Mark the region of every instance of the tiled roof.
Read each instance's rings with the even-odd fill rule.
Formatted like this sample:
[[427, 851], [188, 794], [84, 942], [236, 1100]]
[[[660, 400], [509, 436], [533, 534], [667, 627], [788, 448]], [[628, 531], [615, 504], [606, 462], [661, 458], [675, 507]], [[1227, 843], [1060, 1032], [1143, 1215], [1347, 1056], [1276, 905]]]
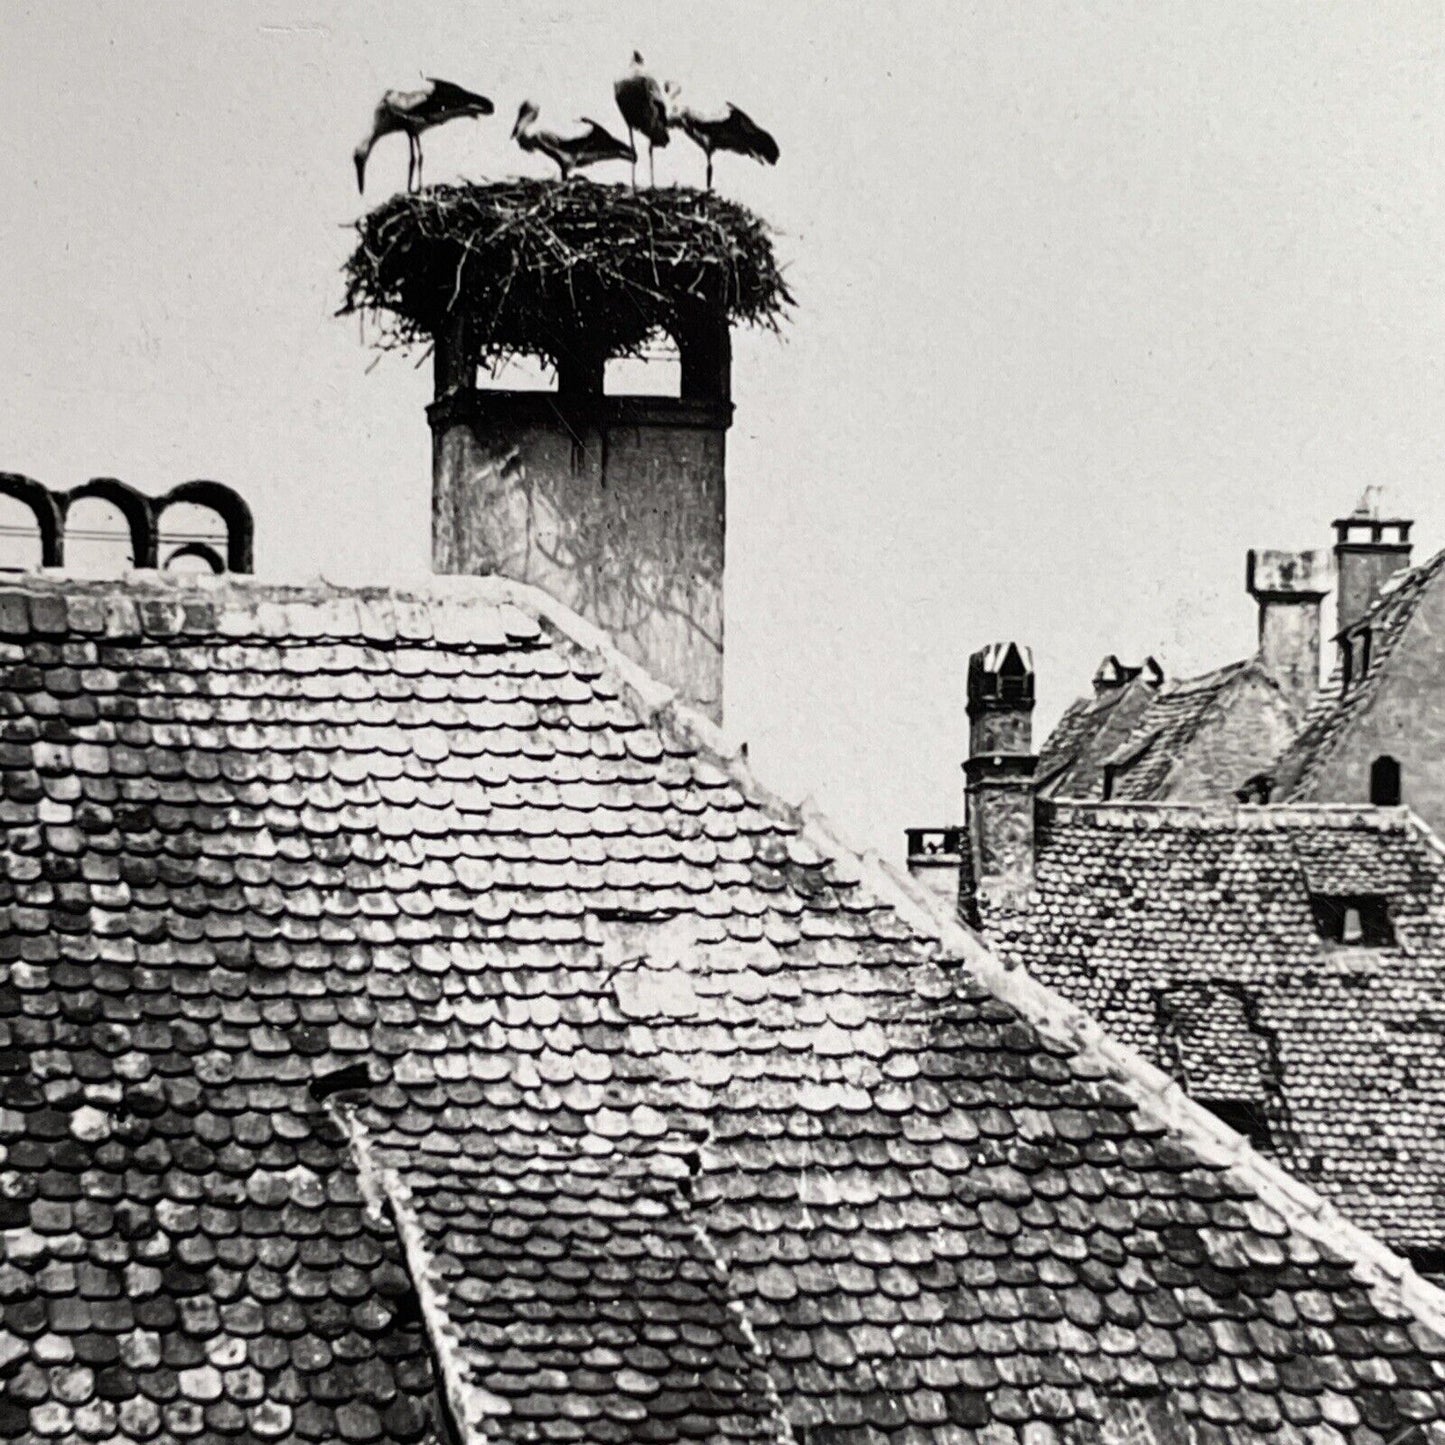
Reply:
[[1106, 768], [1113, 772], [1112, 799], [1143, 802], [1159, 797], [1168, 786], [1171, 771], [1232, 684], [1258, 669], [1245, 659], [1195, 678], [1169, 680], [1155, 685], [1145, 676], [1074, 702], [1064, 713], [1041, 749], [1037, 774], [1041, 796], [1098, 800], [1103, 798]]
[[1157, 685], [1142, 675], [1075, 701], [1064, 712], [1041, 749], [1036, 775], [1040, 792], [1047, 796], [1078, 798], [1102, 798], [1104, 763], [1130, 735], [1157, 692]]
[[1195, 678], [1170, 680], [1158, 687], [1127, 738], [1106, 761], [1113, 767], [1113, 784], [1110, 797], [1122, 801], [1143, 801], [1157, 797], [1168, 781], [1169, 773], [1228, 688], [1254, 665], [1248, 661], [1240, 661]]
[[1273, 782], [1272, 798], [1279, 801], [1310, 801], [1320, 770], [1355, 717], [1365, 714], [1389, 665], [1390, 657], [1424, 596], [1445, 567], [1445, 550], [1424, 563], [1398, 574], [1388, 582], [1366, 618], [1357, 627], [1367, 625], [1370, 633], [1369, 669], [1363, 677], [1354, 678], [1347, 692], [1343, 688], [1343, 676], [1338, 666], [1297, 739], [1270, 771]]
[[[1037, 903], [1024, 921], [989, 934], [995, 947], [1092, 1012], [1104, 1026], [1180, 1077], [1197, 1097], [1264, 1100], [1276, 1149], [1283, 1166], [1312, 1181], [1351, 1217], [1404, 1248], [1445, 1245], [1445, 1014], [1445, 854], [1405, 809], [1322, 807], [1230, 808], [1177, 805], [1055, 805], [1041, 815], [1036, 863]], [[1343, 947], [1320, 936], [1310, 896], [1384, 895], [1396, 938], [1392, 947]]]
[[406, 595], [216, 583], [75, 584], [40, 578], [0, 592], [0, 882], [7, 921], [1, 993], [0, 1435], [17, 1440], [415, 1440], [449, 1414], [467, 1441], [753, 1440], [943, 1442], [1125, 1438], [1135, 1414], [1187, 1422], [1201, 1442], [1238, 1432], [1373, 1445], [1445, 1415], [1445, 1302], [1393, 1256], [1199, 1110], [1159, 1073], [820, 827], [764, 793], [709, 726], [678, 708], [582, 622], [529, 590], [490, 580]]

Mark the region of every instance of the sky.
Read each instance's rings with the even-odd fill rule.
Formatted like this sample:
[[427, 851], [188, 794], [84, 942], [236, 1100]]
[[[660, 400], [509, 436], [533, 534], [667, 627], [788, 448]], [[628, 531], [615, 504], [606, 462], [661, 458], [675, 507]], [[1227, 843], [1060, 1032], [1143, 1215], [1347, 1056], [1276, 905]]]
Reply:
[[[902, 828], [960, 819], [964, 665], [972, 649], [1009, 636], [1034, 647], [1041, 734], [1109, 651], [1188, 675], [1250, 652], [1255, 618], [1242, 586], [1246, 548], [1323, 546], [1366, 486], [1382, 486], [1382, 507], [1414, 517], [1423, 552], [1445, 545], [1442, 268], [1445, 246], [1445, 5], [1215, 0], [1197, 5], [933, 0], [451, 3], [5, 2], [0, 33], [0, 466], [62, 488], [103, 473], [155, 492], [200, 475], [238, 488], [256, 511], [258, 573], [400, 581], [428, 570], [430, 366], [367, 350], [356, 321], [337, 319], [341, 266], [360, 207], [350, 157], [381, 91], [433, 73], [493, 96], [498, 114], [426, 138], [428, 180], [546, 172], [507, 139], [522, 97], [550, 116], [615, 120], [610, 85], [635, 47], [698, 100], [733, 100], [778, 137], [776, 170], [722, 158], [717, 185], [770, 220], [798, 305], [783, 337], [745, 332], [736, 339], [729, 472], [727, 722], [763, 778], [791, 797], [813, 796], [858, 843], [900, 857]], [[376, 201], [405, 182], [405, 143], [380, 144], [367, 177]], [[658, 156], [658, 182], [700, 181], [700, 157], [681, 143]]]

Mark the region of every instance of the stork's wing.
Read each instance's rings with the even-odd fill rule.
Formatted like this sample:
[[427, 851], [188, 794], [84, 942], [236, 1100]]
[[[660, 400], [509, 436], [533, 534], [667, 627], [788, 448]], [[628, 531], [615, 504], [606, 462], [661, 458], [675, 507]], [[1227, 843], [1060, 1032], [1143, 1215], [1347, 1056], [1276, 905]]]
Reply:
[[544, 136], [555, 144], [570, 150], [587, 143], [595, 131], [601, 129], [596, 123], [585, 119], [538, 126], [534, 132], [539, 136]]
[[578, 126], [588, 128], [582, 133], [577, 142], [578, 149], [597, 159], [613, 158], [635, 160], [635, 152], [632, 147], [615, 136], [599, 123], [586, 117], [581, 117]]
[[650, 144], [656, 147], [664, 147], [669, 143], [668, 124], [668, 107], [661, 89], [653, 78], [647, 77], [647, 97], [650, 115], [650, 123], [646, 131]]
[[620, 112], [630, 128], [643, 133], [654, 146], [664, 146], [668, 143], [667, 128], [667, 113], [660, 87], [653, 77], [645, 75], [631, 75], [618, 80], [614, 86], [614, 95]]
[[491, 115], [494, 111], [494, 104], [489, 98], [442, 79], [427, 77], [430, 87], [432, 107], [439, 113], [463, 111], [471, 111], [478, 114]]
[[744, 112], [734, 106], [728, 105], [729, 120], [728, 133], [725, 147], [752, 157], [771, 165], [776, 164], [779, 158], [779, 148], [774, 138], [757, 124]]
[[434, 92], [429, 89], [421, 89], [410, 91], [393, 89], [385, 92], [378, 108], [378, 116], [383, 110], [398, 119], [413, 120], [423, 116]]

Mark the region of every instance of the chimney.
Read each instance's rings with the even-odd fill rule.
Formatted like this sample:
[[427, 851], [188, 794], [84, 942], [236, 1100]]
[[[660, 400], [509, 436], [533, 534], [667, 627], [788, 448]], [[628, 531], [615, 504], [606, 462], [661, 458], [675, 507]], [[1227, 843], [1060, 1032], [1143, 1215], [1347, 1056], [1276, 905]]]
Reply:
[[1037, 760], [1032, 751], [1031, 718], [1035, 700], [1035, 679], [1030, 651], [1011, 642], [995, 644], [975, 653], [970, 659], [967, 683], [967, 711], [970, 722], [969, 756], [965, 764], [968, 860], [976, 910], [986, 917], [1027, 910], [1034, 881], [1035, 808], [1034, 772]]
[[1410, 532], [1413, 522], [1405, 519], [1381, 519], [1371, 514], [1365, 502], [1352, 515], [1334, 522], [1336, 537], [1334, 551], [1337, 575], [1336, 629], [1342, 632], [1362, 618], [1372, 605], [1382, 586], [1395, 572], [1408, 565], [1411, 553]]
[[442, 573], [496, 573], [539, 586], [610, 634], [621, 650], [719, 723], [722, 715], [725, 505], [725, 439], [734, 413], [730, 398], [730, 333], [724, 301], [697, 300], [677, 320], [673, 337], [680, 356], [680, 388], [677, 396], [608, 394], [604, 389], [605, 344], [583, 335], [570, 355], [544, 358], [557, 368], [555, 391], [512, 390], [476, 385], [479, 357], [458, 327], [435, 337], [435, 399], [427, 410], [433, 441], [433, 570]]
[[1252, 549], [1247, 553], [1246, 588], [1259, 605], [1258, 663], [1275, 682], [1299, 715], [1303, 715], [1320, 684], [1320, 622], [1322, 602], [1331, 589], [1331, 557], [1324, 550], [1297, 552]]
[[1159, 687], [1163, 681], [1163, 669], [1154, 656], [1147, 656], [1140, 666], [1123, 665], [1115, 654], [1109, 654], [1101, 661], [1092, 678], [1094, 696], [1100, 697], [1108, 693], [1120, 690], [1143, 675], [1150, 687]]

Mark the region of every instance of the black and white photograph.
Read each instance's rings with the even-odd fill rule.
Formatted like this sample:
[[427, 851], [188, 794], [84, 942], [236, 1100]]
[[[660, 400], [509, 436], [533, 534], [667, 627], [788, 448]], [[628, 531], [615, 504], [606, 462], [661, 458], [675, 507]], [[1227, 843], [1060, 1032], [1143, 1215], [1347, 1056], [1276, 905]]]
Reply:
[[211, 0], [0, 0], [0, 1361], [0, 1440], [40, 1445], [1445, 1445], [1445, 0], [709, 0]]

